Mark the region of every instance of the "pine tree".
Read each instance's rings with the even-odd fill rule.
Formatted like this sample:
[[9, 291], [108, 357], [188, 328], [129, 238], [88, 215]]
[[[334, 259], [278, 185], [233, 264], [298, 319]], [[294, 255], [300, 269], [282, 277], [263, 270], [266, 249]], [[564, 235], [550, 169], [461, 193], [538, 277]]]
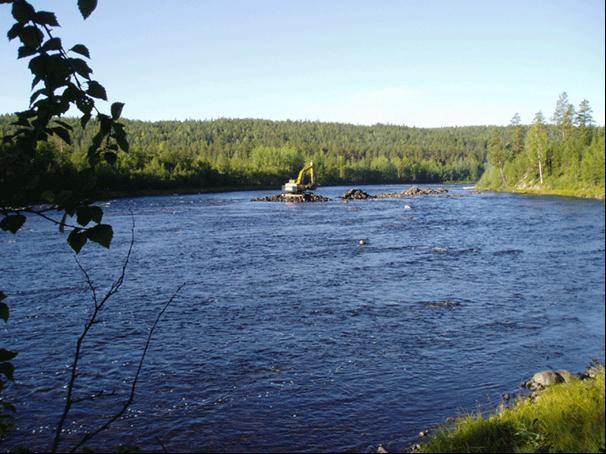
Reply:
[[557, 125], [560, 126], [563, 122], [567, 111], [569, 106], [568, 96], [566, 92], [562, 92], [559, 97], [557, 101], [555, 110], [551, 120]]
[[561, 125], [564, 132], [569, 131], [573, 128], [574, 124], [575, 114], [575, 110], [573, 105], [572, 104], [568, 104], [567, 108], [562, 118]]
[[518, 113], [515, 113], [511, 120], [510, 126], [512, 127], [511, 148], [514, 156], [518, 156], [520, 154], [524, 151], [524, 140], [520, 117]]
[[575, 118], [575, 123], [578, 127], [576, 133], [577, 131], [577, 136], [581, 143], [586, 146], [590, 144], [592, 136], [592, 129], [594, 122], [592, 115], [592, 110], [589, 104], [589, 100], [584, 99], [579, 105]]
[[521, 123], [521, 119], [519, 113], [516, 112], [509, 123], [513, 126], [519, 126]]
[[583, 101], [579, 105], [575, 118], [575, 125], [582, 127], [589, 127], [593, 125], [594, 121], [592, 115], [592, 110], [587, 99], [583, 99]]
[[540, 180], [540, 184], [543, 185], [544, 181], [543, 170], [547, 155], [548, 143], [548, 136], [543, 115], [540, 110], [535, 116], [531, 127], [526, 138], [525, 146], [531, 160], [537, 162]]

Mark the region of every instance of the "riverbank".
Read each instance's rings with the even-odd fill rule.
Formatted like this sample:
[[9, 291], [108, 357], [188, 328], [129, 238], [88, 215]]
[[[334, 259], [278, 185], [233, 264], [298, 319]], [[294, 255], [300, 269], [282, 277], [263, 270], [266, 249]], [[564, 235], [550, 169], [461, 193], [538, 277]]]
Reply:
[[565, 188], [531, 187], [494, 187], [477, 185], [475, 189], [483, 191], [503, 192], [512, 193], [534, 195], [547, 195], [578, 198], [605, 200], [605, 196], [604, 189], [599, 187], [573, 188]]
[[414, 447], [412, 452], [588, 452], [603, 452], [605, 443], [604, 385], [605, 381], [604, 366], [596, 366], [581, 374], [582, 379], [570, 376], [564, 382], [544, 387], [527, 397], [520, 398], [508, 407], [501, 403], [495, 415], [485, 416], [478, 414], [462, 416], [447, 424], [433, 434], [428, 442]]

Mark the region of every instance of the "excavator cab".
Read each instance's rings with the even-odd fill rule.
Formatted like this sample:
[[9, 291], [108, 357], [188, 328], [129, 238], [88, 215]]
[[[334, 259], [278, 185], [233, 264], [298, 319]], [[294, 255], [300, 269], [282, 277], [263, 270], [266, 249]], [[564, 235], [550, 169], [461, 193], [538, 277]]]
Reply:
[[[299, 173], [297, 179], [291, 179], [281, 187], [284, 194], [294, 194], [292, 195], [302, 194], [307, 191], [315, 189], [317, 185], [315, 181], [314, 166], [313, 161], [310, 161], [310, 163], [302, 168]], [[305, 178], [306, 174], [309, 174], [309, 183], [304, 183]]]

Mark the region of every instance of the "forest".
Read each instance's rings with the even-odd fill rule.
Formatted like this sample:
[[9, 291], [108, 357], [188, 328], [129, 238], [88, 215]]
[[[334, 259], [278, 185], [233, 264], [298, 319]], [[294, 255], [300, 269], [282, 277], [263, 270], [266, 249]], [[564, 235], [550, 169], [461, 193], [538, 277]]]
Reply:
[[521, 126], [517, 114], [512, 120], [510, 127], [503, 129], [492, 129], [487, 148], [488, 167], [479, 183], [480, 187], [505, 191], [550, 193], [564, 195], [604, 198], [605, 178], [605, 157], [604, 127], [595, 127], [590, 106], [587, 100], [583, 100], [576, 109], [564, 91], [559, 97], [549, 125], [541, 111], [536, 113], [532, 124], [528, 128]]
[[[77, 186], [94, 186], [103, 192], [131, 194], [168, 190], [205, 190], [256, 187], [279, 188], [288, 178], [292, 178], [306, 161], [313, 160], [316, 166], [319, 183], [323, 185], [376, 183], [418, 183], [448, 181], [475, 181], [482, 175], [490, 132], [490, 127], [415, 128], [389, 125], [359, 126], [348, 124], [296, 121], [275, 121], [251, 119], [220, 119], [209, 121], [168, 121], [146, 122], [123, 119], [130, 147], [127, 153], [119, 153], [115, 163], [100, 162], [93, 170], [87, 161], [87, 150], [96, 128], [92, 119], [86, 129], [82, 129], [76, 119], [66, 118], [64, 122], [73, 127], [70, 143], [65, 143], [59, 136], [50, 136], [48, 142], [39, 144], [35, 158], [16, 167], [18, 157], [5, 147], [0, 157], [1, 168], [12, 171], [12, 176], [4, 175], [4, 187], [10, 189], [18, 186], [31, 197], [37, 197], [35, 187], [51, 188], [56, 192], [71, 182], [78, 182]], [[0, 136], [10, 133], [14, 116], [4, 114], [0, 119]], [[18, 181], [25, 173], [30, 184], [19, 185]], [[10, 178], [13, 184], [5, 185]]]
[[[303, 121], [274, 121], [255, 119], [229, 119], [143, 122], [134, 120], [123, 120], [128, 135], [129, 149], [127, 153], [112, 153], [110, 162], [102, 161], [92, 168], [87, 159], [87, 150], [96, 130], [93, 119], [84, 130], [76, 119], [68, 118], [63, 121], [73, 128], [69, 143], [56, 134], [39, 144], [33, 157], [25, 159], [5, 146], [0, 154], [0, 167], [4, 170], [1, 183], [3, 193], [11, 192], [25, 203], [45, 199], [40, 188], [58, 193], [62, 191], [79, 191], [81, 195], [92, 198], [111, 195], [131, 195], [170, 191], [190, 192], [244, 188], [278, 188], [296, 173], [306, 161], [313, 160], [316, 165], [319, 184], [324, 185], [395, 183], [479, 182], [482, 187], [503, 190], [558, 188], [596, 195], [604, 193], [604, 127], [594, 127], [589, 104], [584, 100], [576, 111], [564, 92], [560, 97], [551, 124], [539, 113], [531, 126], [521, 125], [518, 113], [507, 127], [474, 126], [462, 127], [423, 128], [378, 124], [371, 126]], [[10, 134], [15, 116], [2, 115], [0, 119], [0, 136]]]

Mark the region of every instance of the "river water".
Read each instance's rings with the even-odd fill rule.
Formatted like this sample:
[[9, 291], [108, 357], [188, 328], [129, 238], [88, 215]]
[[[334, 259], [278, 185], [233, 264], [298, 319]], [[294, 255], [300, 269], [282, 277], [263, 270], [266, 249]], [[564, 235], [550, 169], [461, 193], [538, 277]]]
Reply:
[[[118, 274], [130, 240], [131, 211], [136, 222], [134, 251], [122, 289], [108, 302], [106, 312], [85, 344], [76, 397], [104, 391], [105, 396], [76, 404], [68, 421], [64, 450], [88, 428], [104, 421], [127, 392], [149, 327], [161, 306], [182, 282], [187, 284], [169, 308], [155, 333], [133, 405], [126, 416], [89, 446], [104, 450], [123, 444], [158, 451], [374, 451], [380, 442], [390, 450], [404, 450], [423, 428], [463, 412], [495, 409], [503, 392], [512, 392], [534, 372], [550, 367], [581, 371], [594, 358], [604, 360], [604, 202], [590, 200], [474, 192], [450, 185], [448, 195], [345, 203], [337, 199], [348, 187], [322, 187], [318, 193], [334, 198], [334, 202], [298, 205], [250, 201], [271, 191], [117, 199], [105, 203], [105, 219], [117, 231], [110, 251], [87, 244], [80, 258], [101, 292]], [[0, 235], [2, 289], [9, 295], [12, 317], [2, 336], [4, 346], [17, 350], [15, 383], [6, 395], [18, 404], [17, 430], [3, 443], [5, 450], [23, 446], [36, 450], [48, 450], [61, 408], [76, 338], [91, 307], [89, 292], [63, 236], [42, 219], [29, 219], [21, 233]], [[400, 191], [402, 186], [367, 186], [367, 192]]]

